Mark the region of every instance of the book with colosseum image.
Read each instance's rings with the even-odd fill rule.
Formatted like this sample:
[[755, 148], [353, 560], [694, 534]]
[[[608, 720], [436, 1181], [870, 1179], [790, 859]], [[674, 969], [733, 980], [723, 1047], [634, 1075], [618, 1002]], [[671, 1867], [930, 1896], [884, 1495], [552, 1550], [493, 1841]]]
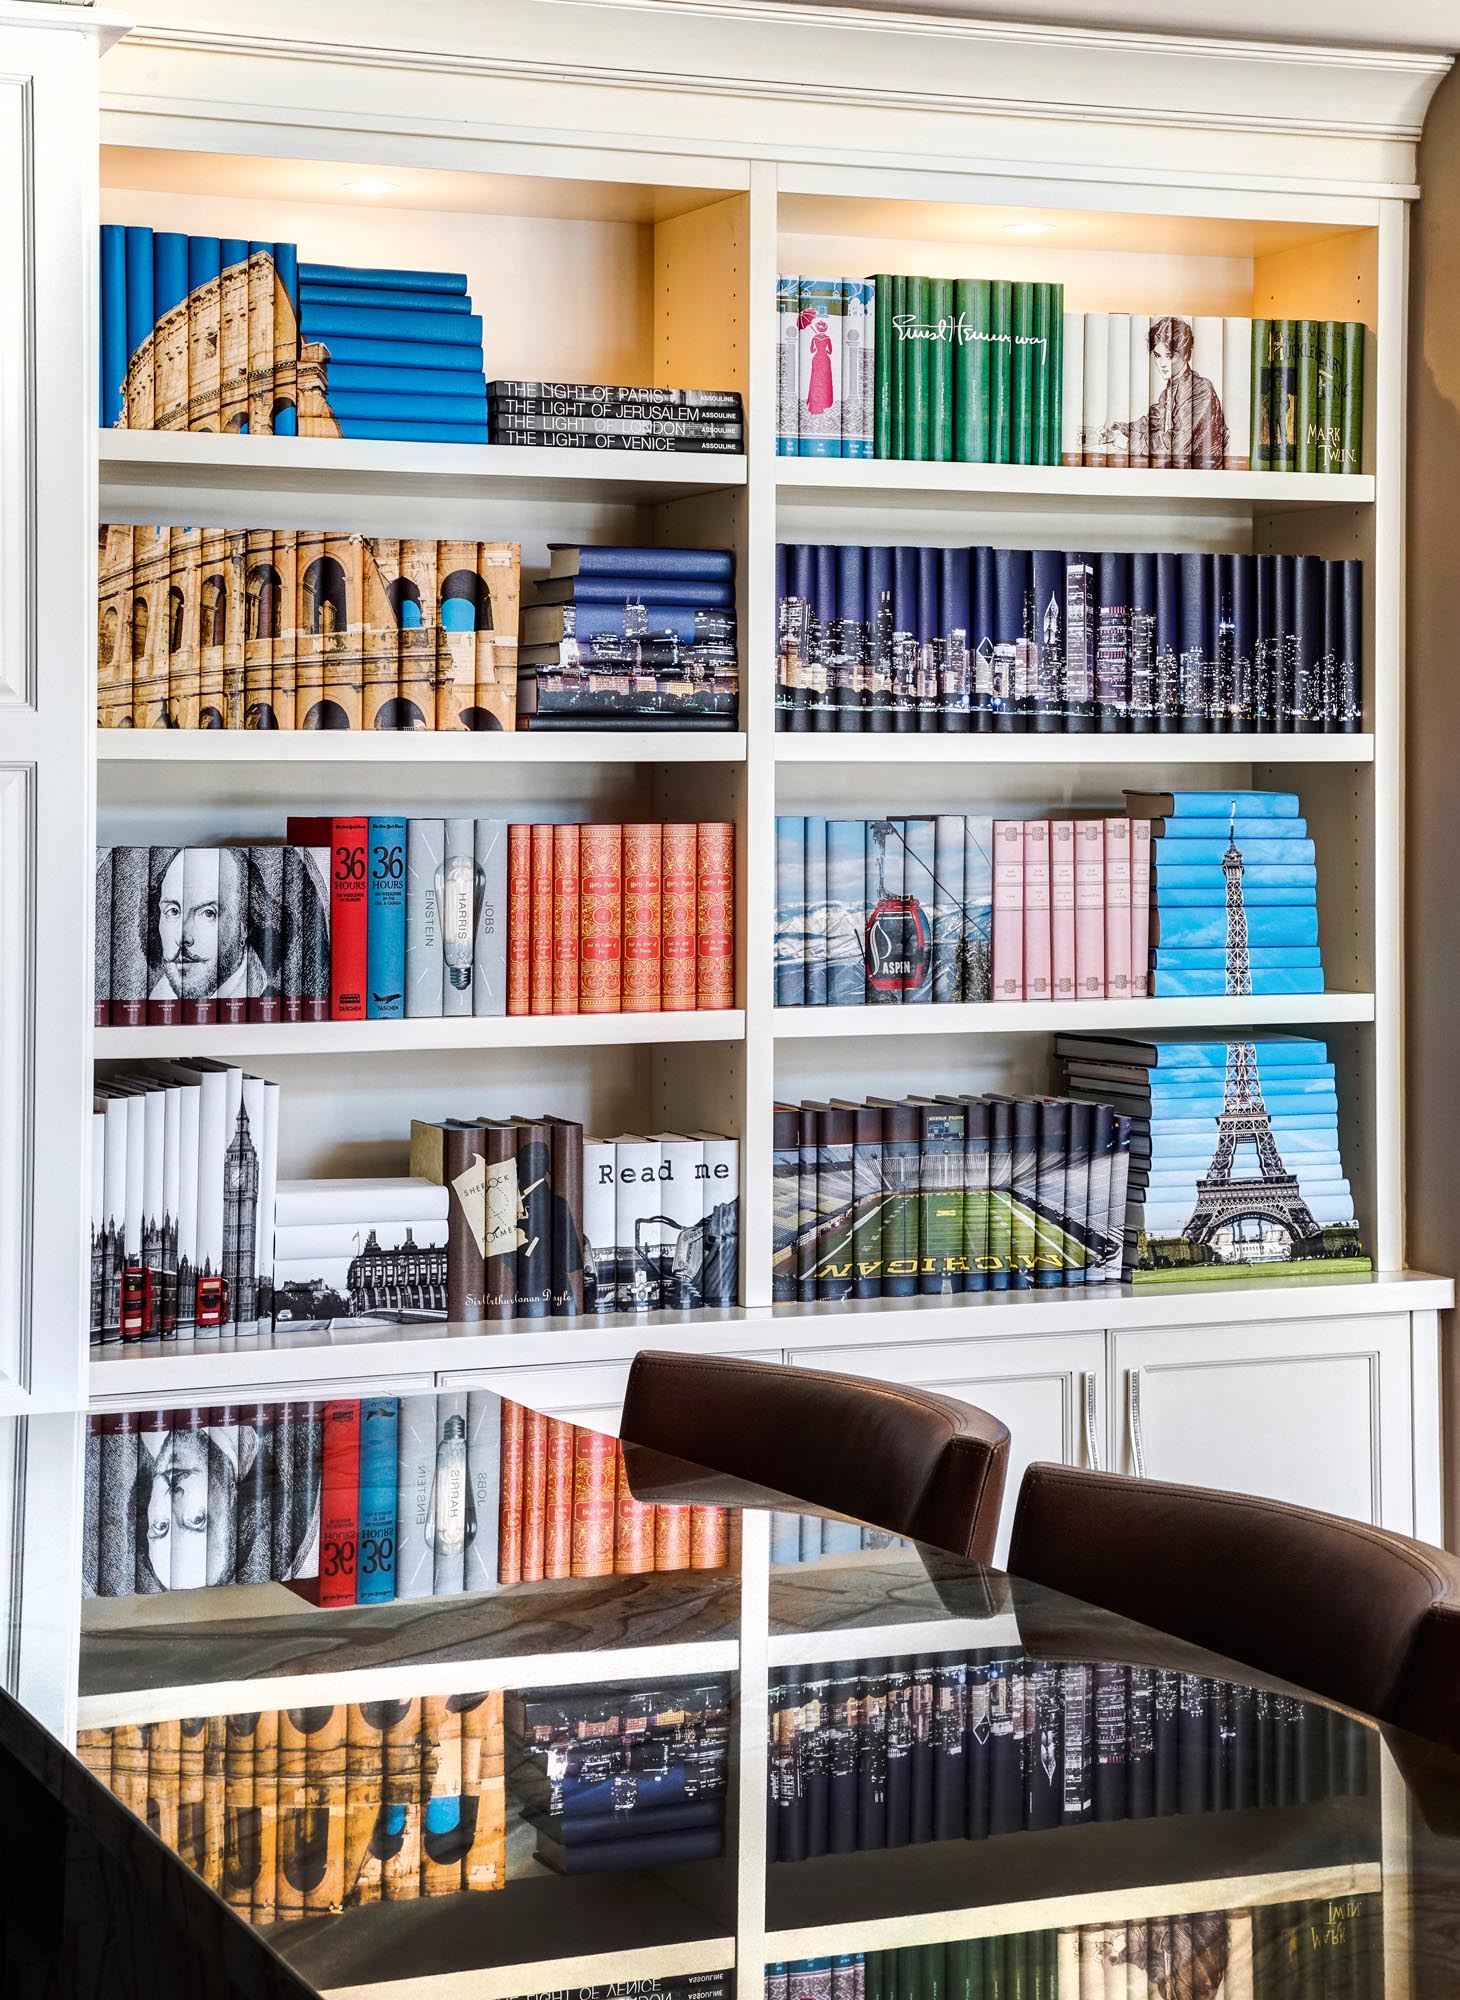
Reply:
[[521, 557], [516, 543], [396, 539], [320, 530], [103, 526], [99, 533], [98, 726], [102, 728], [513, 730], [516, 723]]
[[487, 443], [488, 432], [481, 317], [473, 313], [465, 274], [299, 263], [297, 245], [195, 236], [106, 223], [101, 228], [100, 424], [107, 428]]

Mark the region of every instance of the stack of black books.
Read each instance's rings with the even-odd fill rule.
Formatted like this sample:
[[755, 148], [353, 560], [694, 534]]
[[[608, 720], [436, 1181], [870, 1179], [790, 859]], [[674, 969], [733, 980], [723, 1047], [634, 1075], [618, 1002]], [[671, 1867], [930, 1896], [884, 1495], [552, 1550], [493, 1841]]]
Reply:
[[584, 449], [741, 453], [745, 447], [741, 394], [733, 390], [666, 389], [507, 379], [487, 384], [489, 443]]
[[1059, 1664], [1014, 1654], [979, 1651], [780, 1668], [770, 1689], [767, 1855], [781, 1861], [1099, 1822], [1312, 1803], [1367, 1790], [1367, 1736], [1361, 1724], [1335, 1711], [1262, 1689], [1195, 1675], [1116, 1664]]
[[549, 544], [550, 570], [535, 586], [535, 599], [524, 606], [517, 696], [519, 718], [533, 729], [676, 728], [734, 730], [738, 712], [738, 663], [733, 556], [731, 550]]
[[537, 1836], [536, 1859], [563, 1875], [610, 1872], [716, 1858], [722, 1850], [726, 1795], [730, 1692], [727, 1677], [649, 1687], [571, 1688], [507, 1695], [504, 1708], [508, 1789]]

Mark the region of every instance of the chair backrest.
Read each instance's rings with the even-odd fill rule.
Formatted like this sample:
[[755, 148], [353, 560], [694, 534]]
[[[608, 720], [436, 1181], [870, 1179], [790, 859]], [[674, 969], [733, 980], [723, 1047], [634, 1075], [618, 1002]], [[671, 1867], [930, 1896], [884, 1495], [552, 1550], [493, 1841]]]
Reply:
[[1388, 1722], [1449, 1742], [1460, 1688], [1460, 1568], [1443, 1551], [1369, 1525], [1263, 1498], [1037, 1463], [1024, 1473], [1007, 1564], [1010, 1572], [1224, 1655]]
[[630, 1373], [621, 1425], [624, 1440], [788, 1495], [812, 1507], [840, 1513], [975, 1560], [990, 1561], [1007, 1471], [1009, 1433], [1001, 1422], [975, 1407], [926, 1391], [826, 1372], [740, 1359], [640, 1352]]

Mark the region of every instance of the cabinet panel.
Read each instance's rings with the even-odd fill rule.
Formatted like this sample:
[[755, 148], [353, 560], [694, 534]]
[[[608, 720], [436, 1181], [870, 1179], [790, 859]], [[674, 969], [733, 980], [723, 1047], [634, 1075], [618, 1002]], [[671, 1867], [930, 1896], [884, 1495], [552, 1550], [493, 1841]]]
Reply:
[[1408, 1315], [1384, 1315], [1205, 1329], [1160, 1329], [1112, 1336], [1122, 1468], [1158, 1478], [1252, 1493], [1331, 1511], [1405, 1532], [1413, 1531]]
[[1092, 1412], [1102, 1411], [1105, 1403], [1105, 1339], [1101, 1333], [944, 1341], [909, 1346], [787, 1351], [787, 1359], [796, 1364], [931, 1389], [979, 1406], [1006, 1424], [1011, 1434], [1008, 1480], [995, 1561], [1004, 1562], [1016, 1500], [1026, 1467], [1035, 1460], [1084, 1465], [1090, 1462], [1086, 1431], [1086, 1398], [1090, 1396]]
[[[485, 1389], [547, 1415], [569, 1420], [583, 1427], [617, 1434], [631, 1359], [613, 1362], [507, 1369], [443, 1372], [437, 1379], [442, 1390]], [[749, 1360], [779, 1362], [780, 1351], [768, 1350], [743, 1356]]]

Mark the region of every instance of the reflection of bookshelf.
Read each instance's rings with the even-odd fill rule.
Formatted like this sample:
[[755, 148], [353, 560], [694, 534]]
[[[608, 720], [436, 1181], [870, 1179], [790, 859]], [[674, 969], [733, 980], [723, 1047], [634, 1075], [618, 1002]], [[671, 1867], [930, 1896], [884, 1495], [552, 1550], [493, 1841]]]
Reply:
[[[969, 28], [875, 29], [885, 104], [845, 87], [845, 29], [813, 27], [820, 133], [781, 156], [733, 75], [696, 92], [721, 59], [704, 10], [658, 11], [635, 61], [675, 90], [675, 130], [644, 135], [642, 92], [582, 70], [599, 121], [569, 132], [524, 75], [497, 79], [504, 119], [489, 161], [438, 127], [451, 64], [391, 72], [392, 119], [429, 149], [445, 183], [390, 164], [408, 209], [331, 187], [317, 227], [338, 256], [469, 268], [473, 297], [492, 300], [493, 371], [737, 387], [747, 399], [746, 457], [110, 431], [98, 441], [78, 329], [91, 326], [92, 173], [76, 120], [38, 107], [37, 148], [72, 175], [73, 224], [48, 213], [34, 238], [46, 264], [36, 345], [46, 593], [42, 812], [34, 911], [49, 926], [36, 967], [0, 952], [0, 979], [36, 972], [37, 1063], [34, 1294], [48, 1309], [27, 1350], [0, 1298], [0, 1409], [28, 1409], [26, 1514], [53, 1549], [77, 1545], [76, 1415], [91, 1397], [115, 1409], [483, 1385], [608, 1421], [638, 1345], [767, 1355], [922, 1383], [1007, 1411], [1029, 1456], [1131, 1463], [1132, 1410], [1140, 1410], [1151, 1471], [1271, 1486], [1425, 1533], [1438, 1528], [1436, 1325], [1450, 1285], [1406, 1274], [1400, 1171], [1401, 452], [1407, 141], [1386, 139], [1383, 186], [1364, 129], [1412, 130], [1437, 69], [1294, 51], [1249, 53], [1260, 120], [1176, 46], [1144, 52], [1141, 93], [1160, 120], [1133, 122], [1128, 44], [1093, 32], [1054, 58], [1043, 35], [978, 42], [1002, 98], [1023, 104], [1038, 176], [1012, 154], [991, 177], [971, 122], [962, 147], [918, 153]], [[603, 1131], [712, 1128], [742, 1141], [743, 1306], [494, 1333], [429, 1326], [227, 1343], [209, 1338], [88, 1354], [63, 1297], [70, 1268], [89, 1062], [187, 1055], [251, 1061], [287, 1085], [295, 1173], [363, 1152], [384, 1171], [413, 1111], [512, 1110], [528, 1094]], [[1343, 1119], [1376, 1278], [1293, 1287], [1247, 1279], [1137, 1298], [1118, 1290], [771, 1308], [771, 1107], [778, 1097], [1046, 1087], [1051, 1032], [1269, 1025], [1324, 1029], [1344, 1064]], [[734, 819], [740, 870], [735, 1012], [94, 1033], [72, 911], [85, 905], [93, 769], [99, 837], [156, 826], [183, 843], [215, 837], [220, 813], [297, 811], [494, 809], [511, 818]], [[746, 728], [733, 734], [618, 731], [498, 735], [88, 731], [88, 569], [97, 519], [290, 525], [346, 519], [361, 533], [520, 539], [528, 575], [544, 571], [550, 539], [733, 548]], [[1298, 789], [1321, 844], [1324, 956], [1337, 991], [1305, 1003], [1156, 1003], [776, 1015], [768, 984], [775, 812], [1110, 809], [1126, 785], [1154, 790], [1179, 768], [1189, 784]], [[773, 549], [778, 540], [1359, 554], [1369, 567], [1362, 736], [775, 736], [772, 726]], [[1360, 314], [1372, 333], [1365, 474], [1333, 477], [775, 458], [772, 290], [778, 270], [988, 272], [1015, 255], [1023, 273], [1143, 292], [1140, 258], [1159, 260], [1162, 295], [1201, 294], [1226, 311]], [[265, 105], [272, 157], [227, 155], [235, 77], [156, 40], [109, 58], [104, 218], [212, 228], [211, 202], [283, 236], [280, 167], [310, 189], [336, 117], [374, 150], [358, 63], [312, 64], [296, 102]], [[519, 1883], [502, 1899], [493, 1949], [524, 1960], [472, 1985], [484, 1997], [732, 1962], [738, 1907], [726, 1872], [673, 1884], [637, 1926], [605, 1883]], [[136, 1620], [137, 1684], [207, 1686], [253, 1690], [284, 1670], [273, 1632], [213, 1633], [216, 1607], [147, 1604]], [[64, 1732], [80, 1658], [86, 1715], [127, 1688], [92, 1676], [122, 1637], [26, 1585], [19, 1642], [19, 1688]], [[336, 1983], [383, 1976], [432, 1912], [363, 1912]], [[776, 1954], [864, 1947], [846, 1905], [771, 1915]], [[1211, 1851], [1164, 1906], [1260, 1895], [1241, 1856]], [[809, 80], [767, 9], [757, 62], [788, 96]], [[542, 1649], [542, 1678], [599, 1670], [568, 1615]], [[561, 8], [514, 0], [543, 60], [561, 69]], [[734, 1642], [665, 1613], [664, 1658]], [[1111, 114], [1139, 181], [1119, 186], [1093, 155]], [[1322, 1850], [1272, 1895], [1346, 1886]], [[60, 103], [89, 114], [98, 80], [75, 49]], [[938, 1884], [947, 1936], [973, 1934], [966, 1885]], [[577, 296], [588, 273], [593, 310], [553, 315], [515, 311], [528, 298]], [[936, 1613], [910, 1606], [895, 1644], [935, 1644]], [[1096, 119], [1045, 116], [1053, 59], [1064, 96]], [[762, 1917], [748, 1864], [740, 1887], [757, 1951]], [[1274, 135], [1263, 120], [1298, 102], [1308, 123]], [[0, 1042], [0, 1102], [16, 1104], [9, 1043]], [[1, 874], [0, 937], [11, 936], [10, 874]], [[1056, 225], [1015, 243], [1008, 221]], [[97, 448], [98, 514], [82, 473]], [[645, 32], [630, 8], [615, 35]]]

